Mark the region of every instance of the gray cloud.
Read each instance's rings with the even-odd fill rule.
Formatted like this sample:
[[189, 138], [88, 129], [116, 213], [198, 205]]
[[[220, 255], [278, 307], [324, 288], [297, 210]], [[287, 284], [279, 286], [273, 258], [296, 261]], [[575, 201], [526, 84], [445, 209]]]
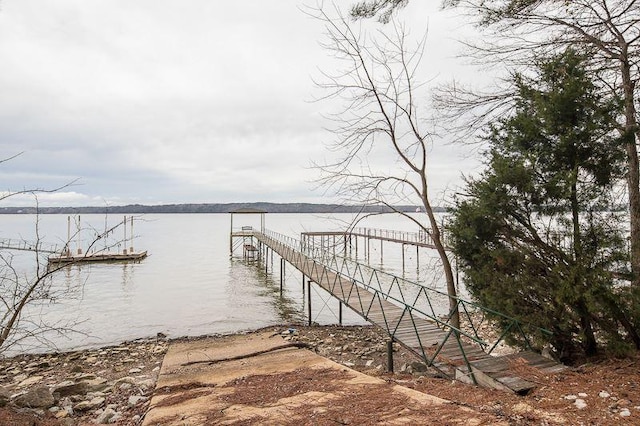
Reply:
[[[56, 0], [6, 0], [0, 13], [0, 59], [4, 65], [0, 78], [0, 149], [4, 157], [23, 151], [24, 155], [0, 166], [3, 189], [54, 187], [79, 178], [80, 184], [53, 196], [41, 196], [44, 204], [85, 204], [259, 201], [322, 201], [322, 194], [310, 192], [316, 173], [307, 167], [311, 159], [324, 157], [323, 142], [333, 137], [323, 132], [320, 114], [331, 105], [308, 102], [315, 93], [311, 77], [319, 67], [331, 66], [331, 60], [318, 44], [322, 36], [321, 25], [298, 10], [302, 1], [284, 0], [237, 2], [142, 0], [134, 2], [122, 0]], [[416, 26], [426, 24], [426, 16], [436, 14], [430, 25], [437, 38], [443, 22], [434, 7], [412, 2], [414, 10], [402, 15]], [[449, 63], [450, 58], [435, 66], [435, 53], [426, 69], [432, 75], [448, 74], [437, 69]], [[453, 56], [438, 44], [434, 49], [438, 57]], [[460, 160], [447, 151], [441, 159], [453, 163]], [[17, 198], [4, 203], [16, 204]]]

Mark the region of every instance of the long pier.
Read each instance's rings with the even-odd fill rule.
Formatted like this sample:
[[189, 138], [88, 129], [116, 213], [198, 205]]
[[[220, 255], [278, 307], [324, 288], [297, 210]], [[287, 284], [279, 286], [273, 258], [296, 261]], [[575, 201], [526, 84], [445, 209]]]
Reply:
[[[503, 336], [491, 345], [478, 336], [471, 312], [477, 309], [478, 305], [457, 298], [458, 310], [471, 325], [469, 330], [458, 329], [448, 324], [449, 314], [438, 312], [436, 299], [444, 300], [448, 307], [448, 295], [382, 272], [344, 257], [339, 257], [324, 249], [305, 244], [304, 239], [300, 241], [271, 231], [245, 228], [240, 232], [232, 233], [231, 238], [237, 237], [254, 242], [259, 253], [270, 250], [281, 257], [281, 283], [285, 261], [301, 271], [308, 287], [307, 294], [310, 299], [310, 285], [314, 283], [371, 323], [385, 330], [390, 336], [389, 347], [394, 340], [414, 353], [428, 365], [437, 369], [445, 376], [462, 381], [524, 394], [534, 388], [535, 384], [521, 378], [514, 367], [524, 364], [548, 372], [560, 371], [565, 367], [532, 351], [526, 351], [504, 356], [495, 356], [491, 354]], [[513, 330], [520, 326], [516, 319], [503, 318], [512, 321]], [[311, 322], [311, 300], [307, 303]]]
[[[336, 254], [341, 252], [346, 256], [351, 256], [358, 259], [361, 252], [366, 262], [371, 260], [371, 244], [373, 239], [380, 242], [379, 251], [380, 263], [384, 263], [384, 242], [392, 242], [402, 245], [402, 271], [405, 271], [405, 250], [407, 246], [416, 248], [416, 259], [419, 263], [419, 248], [435, 249], [436, 247], [430, 234], [425, 231], [414, 232], [360, 227], [356, 227], [345, 231], [314, 231], [301, 233], [302, 248], [309, 246], [318, 247]], [[445, 239], [444, 238], [445, 250], [450, 250]], [[359, 239], [364, 240], [360, 250]]]

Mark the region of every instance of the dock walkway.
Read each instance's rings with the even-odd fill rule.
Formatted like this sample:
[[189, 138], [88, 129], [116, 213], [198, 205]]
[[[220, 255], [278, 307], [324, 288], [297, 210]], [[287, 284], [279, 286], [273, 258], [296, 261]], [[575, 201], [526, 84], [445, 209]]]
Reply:
[[405, 302], [400, 285], [393, 279], [387, 292], [373, 282], [378, 278], [375, 270], [367, 272], [356, 264], [344, 262], [339, 266], [335, 260], [329, 261], [316, 251], [302, 249], [303, 243], [269, 231], [261, 232], [253, 229], [252, 236], [303, 273], [310, 281], [314, 282], [371, 323], [382, 328], [396, 341], [420, 357], [428, 365], [437, 369], [450, 378], [462, 381], [524, 394], [536, 386], [532, 383], [521, 378], [511, 366], [524, 364], [549, 372], [561, 371], [565, 367], [536, 353], [528, 351], [505, 356], [492, 356], [482, 349], [490, 346], [475, 335], [452, 327], [434, 313], [418, 308], [415, 302], [426, 295], [426, 290], [420, 290], [412, 303]]
[[308, 244], [317, 237], [323, 238], [328, 237], [342, 237], [348, 239], [351, 237], [361, 237], [367, 239], [386, 241], [419, 247], [428, 248], [436, 248], [429, 233], [423, 231], [419, 232], [402, 231], [394, 230], [357, 227], [347, 231], [317, 231], [303, 232], [301, 236], [304, 244]]

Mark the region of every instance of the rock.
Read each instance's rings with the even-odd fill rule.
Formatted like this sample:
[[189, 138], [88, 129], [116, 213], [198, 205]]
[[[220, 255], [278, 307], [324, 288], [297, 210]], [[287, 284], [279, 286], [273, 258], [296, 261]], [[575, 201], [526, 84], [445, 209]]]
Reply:
[[63, 397], [73, 395], [77, 395], [84, 394], [88, 392], [88, 386], [87, 382], [82, 381], [78, 382], [68, 380], [62, 382], [58, 384], [53, 387], [52, 392], [54, 395], [58, 395], [58, 397]]
[[588, 394], [581, 392], [582, 393], [578, 393], [578, 397], [583, 398], [584, 398], [588, 396]]
[[82, 382], [86, 384], [87, 392], [99, 392], [103, 391], [109, 387], [109, 386], [106, 379], [99, 377], [97, 377], [97, 378], [89, 380], [83, 380]]
[[70, 413], [66, 410], [62, 409], [55, 412], [55, 417], [60, 419], [61, 418], [66, 418], [69, 414]]
[[121, 383], [118, 387], [119, 390], [127, 390], [132, 388], [133, 386], [132, 384], [128, 383]]
[[14, 377], [14, 383], [19, 383], [27, 379], [29, 377], [25, 374], [19, 374]]
[[149, 390], [153, 390], [155, 387], [156, 381], [153, 379], [146, 379], [139, 381], [137, 384], [140, 388], [146, 391]]
[[129, 374], [135, 374], [140, 373], [143, 371], [139, 368], [133, 368], [128, 371]]
[[575, 407], [581, 410], [587, 407], [587, 406], [586, 402], [582, 399], [579, 398], [574, 401], [574, 405], [577, 406]]
[[3, 407], [9, 402], [11, 397], [11, 393], [3, 387], [0, 386], [0, 407]]
[[99, 407], [105, 402], [105, 398], [103, 397], [95, 397], [88, 401], [86, 400], [80, 402], [73, 407], [75, 411], [87, 411], [95, 409]]
[[128, 398], [128, 405], [129, 407], [133, 407], [142, 401], [143, 402], [148, 400], [148, 398], [144, 396], [138, 395], [133, 395]]
[[564, 398], [564, 399], [569, 400], [574, 400], [574, 402], [577, 398], [577, 396], [575, 395], [566, 395]]
[[136, 384], [137, 380], [133, 377], [129, 376], [125, 376], [116, 380], [114, 384], [114, 387], [118, 387], [122, 384], [124, 383], [132, 385]]
[[28, 391], [28, 392], [15, 398], [14, 402], [18, 407], [33, 408], [47, 408], [52, 407], [55, 403], [55, 399], [47, 386], [36, 386]]
[[599, 397], [603, 398], [607, 398], [611, 396], [610, 395], [609, 393], [605, 391], [602, 391], [599, 393]]
[[107, 408], [97, 417], [95, 422], [98, 424], [106, 424], [115, 422], [114, 418], [118, 413], [114, 410], [110, 408]]
[[419, 362], [415, 361], [417, 362], [412, 362], [410, 365], [412, 369], [412, 372], [426, 372], [428, 368], [427, 369], [427, 365], [421, 362]]
[[35, 384], [41, 381], [45, 377], [41, 376], [32, 376], [20, 382], [17, 386], [19, 388], [27, 387]]
[[78, 374], [74, 376], [75, 381], [80, 381], [96, 379], [97, 377], [95, 374], [91, 373], [81, 373], [83, 374]]
[[628, 408], [624, 408], [620, 411], [619, 415], [622, 417], [627, 417], [631, 416], [631, 413], [629, 409]]

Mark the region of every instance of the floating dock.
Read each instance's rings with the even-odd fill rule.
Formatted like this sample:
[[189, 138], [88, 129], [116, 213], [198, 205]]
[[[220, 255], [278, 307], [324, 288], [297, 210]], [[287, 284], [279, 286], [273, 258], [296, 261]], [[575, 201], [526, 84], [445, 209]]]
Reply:
[[141, 252], [117, 253], [98, 253], [74, 255], [60, 255], [50, 256], [48, 259], [49, 264], [69, 264], [95, 262], [124, 262], [129, 261], [138, 262], [147, 257], [147, 251], [143, 251]]

